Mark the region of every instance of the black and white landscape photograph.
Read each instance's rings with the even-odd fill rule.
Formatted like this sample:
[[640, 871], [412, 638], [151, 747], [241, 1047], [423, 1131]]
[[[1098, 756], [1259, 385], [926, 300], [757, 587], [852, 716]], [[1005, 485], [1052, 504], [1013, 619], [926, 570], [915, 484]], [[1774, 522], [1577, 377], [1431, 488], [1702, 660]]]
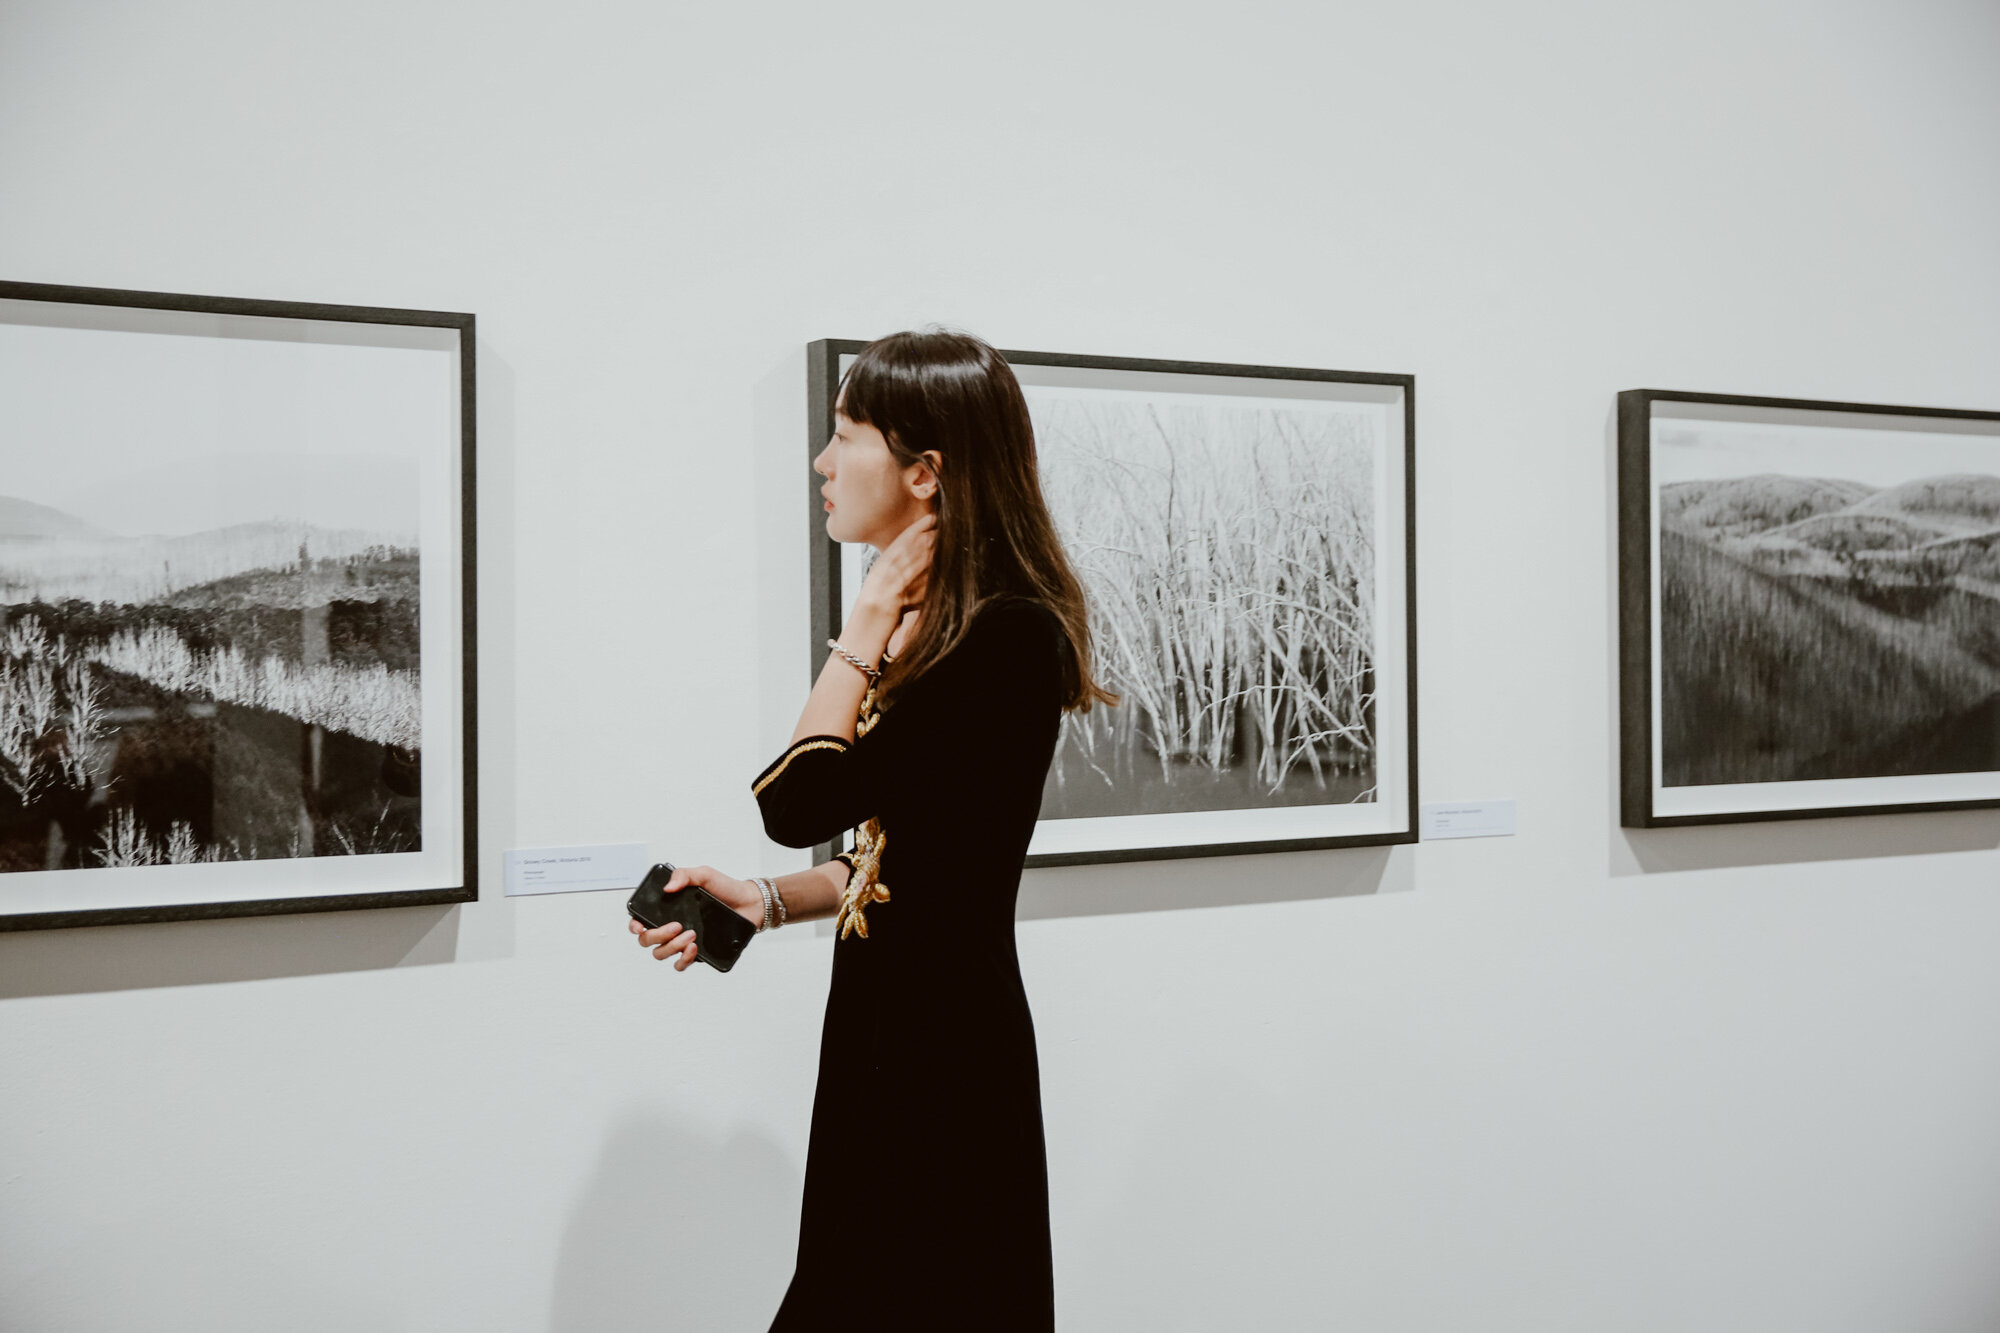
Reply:
[[1101, 679], [1124, 699], [1120, 706], [1067, 715], [1042, 806], [1045, 819], [1375, 801], [1377, 797], [1376, 660], [1376, 458], [1379, 443], [1365, 414], [1299, 405], [1028, 387], [1035, 423], [1044, 494], [1090, 598]]
[[[1991, 423], [1815, 413], [1748, 413], [1749, 420], [1659, 416], [1651, 431], [1656, 538], [1655, 718], [1658, 788], [1670, 803], [1675, 789], [1835, 783], [1800, 789], [1816, 804], [1871, 804], [1977, 794], [1963, 775], [2000, 774], [2000, 439]], [[1756, 794], [1737, 792], [1724, 797], [1728, 809], [1755, 808]]]
[[[1392, 841], [1410, 836], [1411, 749], [1406, 380], [1386, 378], [1260, 379], [1228, 366], [1197, 374], [1140, 363], [1009, 353], [1033, 417], [1040, 480], [1055, 523], [1088, 594], [1096, 676], [1123, 701], [1064, 716], [1028, 864], [1127, 856], [1138, 850], [1333, 840]], [[842, 551], [843, 597], [850, 602], [868, 553]]]
[[[450, 683], [460, 663], [428, 655], [457, 636], [431, 632], [427, 586], [456, 631], [457, 534], [436, 515], [457, 496], [425, 493], [453, 480], [459, 444], [455, 358], [434, 329], [375, 345], [263, 318], [231, 326], [216, 316], [0, 301], [0, 889], [11, 911], [46, 911], [162, 901], [141, 877], [78, 876], [72, 893], [59, 882], [76, 872], [187, 866], [239, 867], [236, 879], [174, 877], [171, 893], [233, 897], [396, 889], [408, 868], [373, 874], [361, 865], [457, 845], [460, 811], [430, 804], [425, 776], [432, 735], [455, 739], [457, 727], [427, 727], [429, 707], [458, 693], [429, 687], [433, 670]], [[347, 857], [355, 870], [285, 876], [280, 863]]]

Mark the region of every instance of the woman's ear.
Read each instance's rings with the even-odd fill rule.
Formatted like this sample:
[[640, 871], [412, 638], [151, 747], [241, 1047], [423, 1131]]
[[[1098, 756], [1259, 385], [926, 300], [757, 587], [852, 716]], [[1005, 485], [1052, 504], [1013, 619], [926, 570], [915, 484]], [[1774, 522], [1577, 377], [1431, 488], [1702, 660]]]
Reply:
[[911, 480], [911, 491], [918, 499], [934, 499], [940, 486], [939, 475], [942, 465], [942, 454], [936, 450], [929, 450], [920, 456], [923, 460], [916, 477]]

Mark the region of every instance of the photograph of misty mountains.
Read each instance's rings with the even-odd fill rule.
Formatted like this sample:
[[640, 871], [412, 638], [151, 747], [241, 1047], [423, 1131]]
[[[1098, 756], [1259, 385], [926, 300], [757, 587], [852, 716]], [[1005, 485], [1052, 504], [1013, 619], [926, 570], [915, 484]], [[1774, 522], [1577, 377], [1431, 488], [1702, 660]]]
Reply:
[[[456, 834], [460, 812], [425, 809], [424, 517], [424, 474], [457, 439], [455, 369], [434, 347], [374, 346], [289, 320], [0, 300], [0, 883], [22, 882], [15, 909], [65, 907], [71, 899], [26, 887], [54, 872], [375, 857], [422, 851], [441, 829]], [[287, 883], [272, 867], [221, 896], [286, 897]], [[129, 899], [79, 887], [76, 906], [115, 906]]]
[[1841, 779], [1887, 779], [2000, 771], [2000, 438], [1972, 422], [1922, 422], [1897, 430], [1892, 419], [1857, 415], [1852, 425], [1828, 424], [1824, 413], [1796, 421], [1657, 418], [1651, 424], [1657, 526], [1659, 783], [1663, 788]]

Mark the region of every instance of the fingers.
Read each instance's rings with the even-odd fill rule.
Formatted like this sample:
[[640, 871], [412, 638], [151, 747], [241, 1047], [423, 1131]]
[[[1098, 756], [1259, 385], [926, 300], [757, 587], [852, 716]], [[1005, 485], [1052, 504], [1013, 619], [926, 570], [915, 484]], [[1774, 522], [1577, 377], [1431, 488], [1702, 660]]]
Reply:
[[886, 558], [897, 546], [906, 549], [918, 546], [928, 547], [936, 541], [935, 529], [937, 520], [935, 513], [926, 512], [906, 526], [882, 553]]
[[696, 933], [692, 930], [683, 930], [678, 922], [670, 922], [656, 929], [644, 929], [641, 922], [630, 920], [627, 927], [638, 935], [638, 940], [642, 945], [650, 947], [655, 958], [662, 961], [670, 957], [675, 958], [675, 971], [683, 971], [697, 959]]
[[648, 947], [661, 946], [682, 932], [682, 926], [677, 922], [668, 922], [661, 926], [639, 931], [639, 942]]

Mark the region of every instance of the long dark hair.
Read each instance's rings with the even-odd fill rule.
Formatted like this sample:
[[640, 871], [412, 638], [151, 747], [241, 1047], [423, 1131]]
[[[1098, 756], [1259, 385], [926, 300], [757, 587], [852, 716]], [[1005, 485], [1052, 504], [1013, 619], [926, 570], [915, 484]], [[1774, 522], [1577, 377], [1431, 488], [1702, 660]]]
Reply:
[[879, 429], [899, 466], [933, 462], [921, 456], [937, 450], [936, 537], [925, 594], [912, 640], [884, 671], [879, 687], [883, 704], [959, 643], [977, 610], [988, 601], [1014, 596], [1038, 601], [1056, 614], [1066, 634], [1062, 695], [1064, 711], [1120, 702], [1120, 696], [1100, 687], [1091, 670], [1091, 640], [1085, 592], [1061, 544], [1041, 490], [1031, 418], [1015, 373], [996, 349], [967, 333], [929, 329], [895, 333], [864, 346], [843, 380], [838, 406], [850, 421]]

